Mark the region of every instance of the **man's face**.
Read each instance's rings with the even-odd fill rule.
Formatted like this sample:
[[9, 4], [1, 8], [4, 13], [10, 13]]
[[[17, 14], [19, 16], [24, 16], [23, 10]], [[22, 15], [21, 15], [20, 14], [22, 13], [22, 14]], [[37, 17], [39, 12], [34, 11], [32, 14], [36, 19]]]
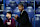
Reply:
[[6, 15], [7, 19], [8, 18], [11, 16], [8, 12]]
[[18, 5], [19, 12], [20, 11], [24, 8], [20, 5]]

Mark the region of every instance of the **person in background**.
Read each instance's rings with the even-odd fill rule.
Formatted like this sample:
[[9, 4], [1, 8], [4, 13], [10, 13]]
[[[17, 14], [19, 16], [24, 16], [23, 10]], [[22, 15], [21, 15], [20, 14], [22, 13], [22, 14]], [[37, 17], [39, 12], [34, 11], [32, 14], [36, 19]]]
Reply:
[[20, 17], [17, 16], [19, 15], [14, 16], [16, 20], [16, 22], [17, 20], [20, 25], [20, 27], [32, 27], [31, 23], [29, 22], [29, 18], [27, 13], [24, 9], [23, 3], [22, 5], [21, 2], [18, 6], [19, 10], [21, 13], [20, 12]]
[[0, 17], [0, 27], [5, 27], [3, 23], [3, 21]]
[[15, 20], [12, 18], [11, 17], [12, 13], [11, 15], [11, 12], [7, 12], [6, 17], [7, 17], [7, 21], [6, 19], [4, 23], [5, 27], [15, 27]]

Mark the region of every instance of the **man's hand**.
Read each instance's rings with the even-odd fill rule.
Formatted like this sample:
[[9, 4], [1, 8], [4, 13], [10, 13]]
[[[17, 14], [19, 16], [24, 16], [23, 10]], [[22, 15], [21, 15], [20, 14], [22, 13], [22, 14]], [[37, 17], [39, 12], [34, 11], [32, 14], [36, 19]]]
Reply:
[[18, 16], [17, 14], [16, 16], [14, 16], [16, 20]]

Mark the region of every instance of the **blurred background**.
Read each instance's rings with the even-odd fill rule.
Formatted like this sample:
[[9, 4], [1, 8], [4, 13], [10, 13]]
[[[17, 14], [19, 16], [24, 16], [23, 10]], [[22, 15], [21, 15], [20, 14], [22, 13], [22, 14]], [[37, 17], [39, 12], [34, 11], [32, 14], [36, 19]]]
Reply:
[[[3, 7], [4, 7], [5, 4], [5, 8], [4, 8], [0, 8], [0, 13], [1, 11], [0, 16], [2, 18], [3, 22], [4, 23], [6, 19], [6, 13], [10, 11], [12, 14], [12, 16], [15, 20], [14, 16], [17, 15], [20, 17], [20, 11], [18, 9], [18, 4], [21, 3], [24, 5], [24, 10], [28, 13], [29, 19], [29, 20], [32, 24], [32, 27], [34, 27], [34, 0], [5, 0], [5, 3], [3, 4], [2, 0], [0, 0], [1, 1], [0, 4], [2, 2], [2, 6]], [[16, 25], [16, 27], [17, 27], [18, 23], [15, 19]], [[0, 6], [1, 6], [1, 5], [0, 5]]]
[[40, 27], [40, 0], [35, 0], [35, 27]]

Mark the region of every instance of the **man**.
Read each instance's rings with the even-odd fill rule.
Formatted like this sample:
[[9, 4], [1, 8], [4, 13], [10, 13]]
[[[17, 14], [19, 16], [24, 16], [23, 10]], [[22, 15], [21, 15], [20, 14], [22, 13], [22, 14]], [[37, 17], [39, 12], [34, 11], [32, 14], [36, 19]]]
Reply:
[[18, 6], [20, 13], [21, 11], [20, 18], [19, 18], [17, 14], [15, 17], [15, 19], [19, 22], [20, 26], [21, 27], [31, 27], [31, 23], [29, 21], [28, 15], [26, 11], [24, 11], [24, 7], [23, 4], [19, 4]]
[[15, 27], [15, 20], [12, 18], [11, 17], [12, 13], [11, 15], [11, 12], [7, 12], [6, 16], [7, 18], [7, 19], [4, 24], [5, 24], [5, 27]]

